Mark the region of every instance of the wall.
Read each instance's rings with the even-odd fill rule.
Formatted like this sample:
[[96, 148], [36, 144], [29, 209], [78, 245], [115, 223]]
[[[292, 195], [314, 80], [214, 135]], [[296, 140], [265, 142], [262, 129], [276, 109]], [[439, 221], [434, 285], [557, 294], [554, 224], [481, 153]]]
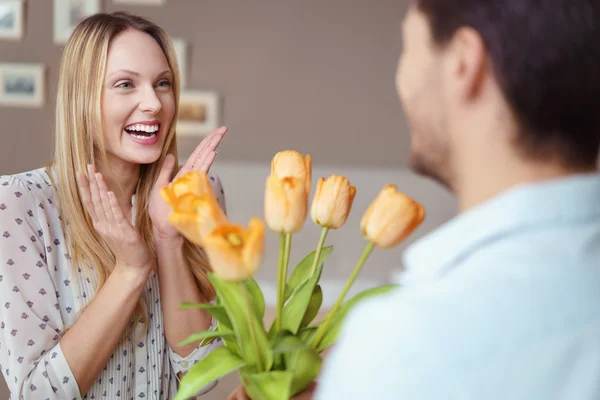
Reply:
[[[387, 0], [367, 1], [353, 0], [255, 0], [248, 2], [229, 0], [167, 0], [163, 7], [114, 5], [111, 0], [101, 0], [104, 11], [126, 10], [151, 18], [167, 30], [172, 36], [185, 39], [191, 44], [189, 88], [216, 90], [224, 95], [224, 121], [230, 128], [231, 137], [222, 147], [222, 158], [237, 161], [263, 161], [282, 148], [289, 147], [313, 154], [317, 159], [334, 164], [345, 164], [400, 167], [405, 163], [408, 141], [393, 82], [400, 42], [400, 20], [406, 7], [406, 1]], [[34, 111], [15, 108], [0, 108], [4, 140], [0, 146], [0, 173], [19, 171], [47, 161], [52, 147], [54, 96], [62, 47], [52, 42], [52, 0], [27, 0], [26, 36], [20, 42], [0, 41], [0, 61], [43, 62], [47, 64], [49, 82], [46, 108]], [[188, 150], [195, 140], [186, 140], [183, 144]]]
[[[402, 267], [401, 253], [408, 244], [455, 215], [455, 203], [451, 196], [434, 183], [417, 177], [405, 169], [409, 143], [406, 125], [395, 93], [393, 81], [400, 42], [400, 19], [406, 7], [406, 1], [387, 0], [367, 1], [349, 0], [256, 0], [249, 2], [226, 0], [168, 0], [165, 7], [118, 6], [107, 0], [101, 2], [105, 11], [128, 10], [155, 20], [175, 37], [186, 39], [190, 45], [189, 88], [218, 90], [224, 97], [224, 122], [230, 129], [214, 167], [225, 184], [229, 215], [235, 221], [245, 224], [252, 215], [262, 216], [264, 184], [272, 155], [281, 149], [292, 148], [313, 155], [315, 179], [335, 173], [347, 175], [358, 190], [353, 211], [345, 227], [330, 234], [328, 243], [337, 247], [323, 274], [326, 305], [332, 303], [365, 245], [358, 228], [362, 213], [384, 184], [393, 183], [425, 205], [428, 215], [425, 222], [406, 243], [393, 250], [378, 250], [373, 254], [355, 286], [355, 290], [388, 281], [390, 274]], [[61, 47], [52, 43], [52, 0], [28, 0], [26, 37], [20, 42], [0, 41], [0, 62], [45, 62], [48, 67], [47, 105], [41, 109], [0, 108], [0, 175], [38, 167], [49, 161], [53, 142], [53, 109]], [[268, 234], [266, 261], [258, 276], [269, 301], [273, 301], [277, 243], [276, 234]], [[304, 230], [293, 238], [292, 265], [317, 244], [318, 230], [309, 218]], [[188, 139], [180, 142], [181, 156], [189, 154], [199, 139]], [[229, 379], [211, 398], [222, 399], [236, 379]], [[8, 394], [0, 378], [0, 400], [7, 399]]]

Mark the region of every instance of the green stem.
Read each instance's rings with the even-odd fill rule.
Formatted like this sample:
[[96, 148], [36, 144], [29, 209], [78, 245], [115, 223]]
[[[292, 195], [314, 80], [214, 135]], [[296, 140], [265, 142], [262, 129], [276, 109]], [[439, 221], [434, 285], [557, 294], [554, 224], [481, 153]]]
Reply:
[[368, 242], [361, 256], [341, 293], [323, 323], [319, 328], [311, 344], [311, 348], [315, 349], [319, 346], [333, 318], [339, 309], [347, 293], [359, 274], [367, 259], [371, 253], [374, 247], [373, 243]]
[[246, 301], [248, 316], [249, 316], [248, 320], [249, 324], [251, 340], [252, 345], [256, 353], [257, 367], [259, 371], [263, 371], [261, 356], [260, 352], [257, 345], [256, 334], [255, 330], [254, 321], [255, 316], [253, 315], [254, 311], [253, 312], [249, 291], [247, 286], [247, 282], [240, 282], [244, 296]]
[[285, 248], [285, 234], [281, 232], [280, 236], [279, 257], [278, 267], [277, 288], [277, 297], [276, 320], [276, 327], [277, 331], [281, 330], [282, 317], [283, 299], [283, 294], [285, 290], [284, 282], [285, 282], [284, 270]]
[[281, 330], [283, 305], [285, 298], [285, 289], [287, 278], [287, 273], [291, 249], [291, 233], [281, 233], [280, 240], [280, 253], [278, 273], [277, 302], [276, 328], [279, 332]]
[[321, 231], [321, 233], [319, 241], [317, 247], [316, 252], [311, 270], [311, 278], [316, 272], [317, 268], [319, 264], [319, 260], [321, 255], [322, 250], [329, 228], [325, 227], [323, 227]]
[[289, 262], [290, 255], [291, 251], [291, 233], [289, 233], [285, 235], [284, 253], [284, 284], [287, 280], [287, 273]]

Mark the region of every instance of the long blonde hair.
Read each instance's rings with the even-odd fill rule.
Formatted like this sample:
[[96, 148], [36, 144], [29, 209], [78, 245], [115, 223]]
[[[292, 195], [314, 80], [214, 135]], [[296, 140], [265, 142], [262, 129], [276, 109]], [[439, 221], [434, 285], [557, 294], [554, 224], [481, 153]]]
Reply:
[[[63, 228], [71, 253], [73, 265], [93, 274], [96, 279], [96, 292], [100, 289], [115, 266], [115, 257], [105, 242], [94, 229], [91, 219], [83, 205], [76, 181], [76, 171], [86, 171], [87, 164], [96, 164], [96, 153], [106, 162], [107, 158], [102, 132], [101, 101], [109, 46], [119, 33], [132, 29], [147, 33], [156, 40], [163, 51], [174, 76], [175, 116], [178, 110], [180, 81], [175, 53], [170, 38], [165, 31], [148, 20], [122, 12], [108, 14], [95, 14], [82, 21], [74, 30], [63, 52], [60, 69], [56, 108], [56, 120], [55, 155], [48, 172], [55, 182], [53, 186], [59, 200]], [[158, 161], [149, 165], [142, 165], [136, 193], [136, 211], [135, 226], [145, 243], [156, 258], [151, 219], [148, 212], [148, 204], [153, 186], [158, 176], [159, 170], [167, 154], [173, 154], [177, 161], [177, 149], [174, 120], [165, 141], [165, 145]], [[184, 252], [202, 294], [206, 300], [214, 299], [215, 293], [205, 274], [210, 268], [204, 251], [185, 240]], [[141, 299], [133, 314], [133, 322], [141, 318], [146, 322], [146, 307]]]

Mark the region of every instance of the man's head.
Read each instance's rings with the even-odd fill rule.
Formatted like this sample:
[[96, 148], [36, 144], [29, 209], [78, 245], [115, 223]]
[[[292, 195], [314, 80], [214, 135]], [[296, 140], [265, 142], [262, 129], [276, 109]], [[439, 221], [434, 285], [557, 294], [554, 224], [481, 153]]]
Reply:
[[412, 143], [411, 165], [418, 172], [430, 176], [455, 189], [466, 169], [485, 168], [487, 163], [511, 163], [514, 159], [525, 164], [552, 163], [568, 170], [585, 170], [595, 167], [600, 145], [600, 116], [598, 100], [600, 89], [600, 2], [592, 0], [415, 0], [403, 23], [403, 52], [399, 61], [396, 84], [411, 129]]

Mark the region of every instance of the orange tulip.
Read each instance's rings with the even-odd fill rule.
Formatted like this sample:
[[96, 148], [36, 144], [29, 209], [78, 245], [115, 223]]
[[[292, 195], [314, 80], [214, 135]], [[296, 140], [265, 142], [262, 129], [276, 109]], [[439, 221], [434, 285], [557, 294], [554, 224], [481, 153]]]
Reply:
[[277, 153], [272, 160], [271, 167], [271, 174], [281, 179], [288, 177], [293, 177], [298, 179], [305, 183], [306, 196], [310, 195], [312, 178], [312, 161], [310, 155], [302, 156], [299, 152], [292, 150], [286, 150]]
[[195, 172], [188, 173], [182, 177], [177, 179], [170, 187], [165, 187], [161, 189], [161, 195], [164, 200], [171, 208], [172, 212], [169, 216], [170, 223], [185, 237], [193, 243], [199, 245], [203, 245], [203, 238], [210, 232], [221, 224], [229, 222], [218, 203], [208, 177], [205, 173]]
[[264, 224], [260, 219], [253, 217], [249, 222], [248, 228], [246, 229], [239, 225], [226, 223], [221, 225], [205, 236], [204, 241], [204, 248], [214, 272], [219, 278], [229, 281], [242, 281], [251, 277], [258, 269], [262, 263], [264, 248], [264, 237], [265, 229]]
[[196, 196], [207, 195], [216, 199], [216, 196], [207, 174], [197, 171], [193, 171], [187, 173], [173, 182], [170, 187], [166, 187], [161, 190], [161, 193], [166, 202], [173, 208], [173, 204], [178, 200], [176, 199], [186, 194], [192, 194]]
[[398, 192], [395, 185], [386, 185], [381, 191], [366, 211], [361, 220], [361, 230], [364, 237], [378, 247], [383, 248], [391, 248], [398, 244], [415, 230], [421, 223], [425, 216], [425, 211], [424, 207], [411, 198], [402, 193]]
[[311, 217], [316, 224], [330, 229], [338, 229], [344, 225], [350, 212], [356, 192], [356, 188], [350, 185], [349, 180], [343, 176], [332, 175], [328, 179], [320, 178], [317, 183], [316, 190], [311, 209]]
[[265, 203], [265, 217], [268, 227], [275, 232], [286, 233], [295, 233], [302, 229], [307, 214], [308, 206], [307, 207], [308, 199], [306, 195], [304, 182], [299, 179], [291, 177], [281, 179], [272, 175], [266, 180]]

